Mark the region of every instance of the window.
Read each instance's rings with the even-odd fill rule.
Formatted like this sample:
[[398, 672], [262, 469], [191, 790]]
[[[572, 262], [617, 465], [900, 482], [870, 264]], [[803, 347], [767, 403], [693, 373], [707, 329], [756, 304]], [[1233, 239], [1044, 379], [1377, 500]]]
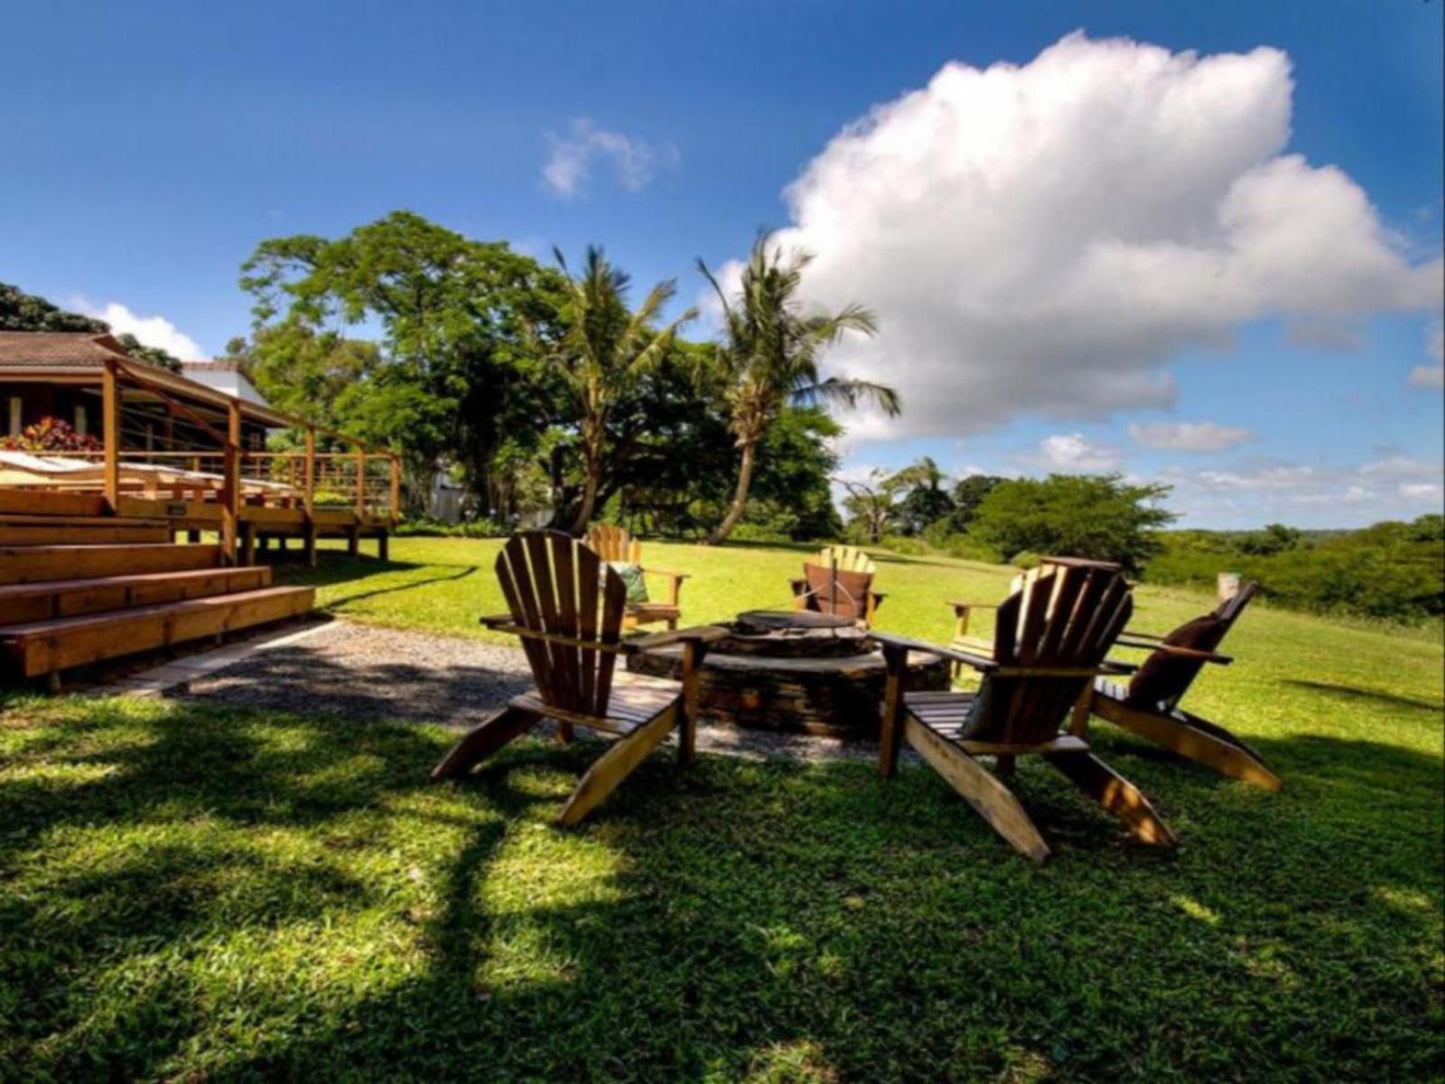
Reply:
[[8, 435], [13, 437], [19, 435], [23, 427], [22, 422], [22, 399], [18, 396], [11, 396], [8, 402]]
[[73, 426], [77, 434], [85, 437], [88, 433], [88, 417], [86, 408], [84, 404], [76, 404], [74, 408], [74, 417]]

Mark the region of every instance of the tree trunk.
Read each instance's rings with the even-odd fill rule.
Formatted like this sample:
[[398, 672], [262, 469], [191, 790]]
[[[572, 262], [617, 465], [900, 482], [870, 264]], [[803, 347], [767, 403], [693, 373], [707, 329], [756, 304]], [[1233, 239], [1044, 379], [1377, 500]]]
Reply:
[[707, 545], [717, 545], [726, 540], [741, 519], [744, 511], [754, 468], [756, 443], [748, 440], [743, 446], [741, 462], [735, 494], [726, 515], [707, 539]]
[[573, 525], [572, 533], [579, 537], [585, 533], [593, 516], [600, 482], [600, 463], [596, 457], [589, 455], [585, 468], [586, 481], [578, 513]]

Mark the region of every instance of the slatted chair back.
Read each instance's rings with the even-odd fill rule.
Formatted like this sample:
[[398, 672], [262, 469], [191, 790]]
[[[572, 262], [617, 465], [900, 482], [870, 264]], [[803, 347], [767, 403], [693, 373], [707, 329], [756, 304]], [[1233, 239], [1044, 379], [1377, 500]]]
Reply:
[[600, 719], [606, 718], [621, 632], [626, 592], [622, 579], [593, 550], [565, 534], [538, 531], [517, 534], [507, 541], [496, 561], [496, 571], [516, 632], [520, 637], [540, 695], [546, 704], [572, 713]]
[[622, 563], [641, 564], [641, 543], [633, 539], [625, 528], [613, 524], [597, 523], [589, 526], [585, 543], [605, 561]]
[[[1022, 745], [1038, 744], [1056, 739], [1065, 718], [1094, 680], [1094, 674], [1133, 613], [1130, 587], [1115, 564], [1056, 558], [1023, 575], [1020, 588], [998, 606], [993, 659], [999, 670], [984, 676], [964, 735], [972, 741]], [[1010, 674], [1010, 670], [1036, 670], [1044, 673]]]
[[[1207, 662], [1204, 657], [1190, 657], [1159, 650], [1152, 653], [1139, 668], [1129, 685], [1129, 701], [1137, 703], [1160, 704], [1172, 709], [1185, 694]], [[1258, 581], [1248, 581], [1233, 595], [1219, 604], [1212, 612], [1180, 625], [1162, 639], [1164, 645], [1208, 653], [1215, 652], [1247, 605], [1261, 591]]]
[[836, 566], [839, 571], [863, 573], [871, 575], [876, 573], [876, 566], [866, 552], [857, 547], [845, 545], [831, 545], [823, 548], [812, 563], [819, 565], [825, 568]]

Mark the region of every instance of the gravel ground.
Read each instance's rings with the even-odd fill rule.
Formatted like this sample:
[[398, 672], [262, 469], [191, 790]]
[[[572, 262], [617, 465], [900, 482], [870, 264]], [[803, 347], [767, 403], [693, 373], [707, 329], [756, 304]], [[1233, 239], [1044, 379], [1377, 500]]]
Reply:
[[[533, 683], [521, 650], [467, 639], [335, 622], [295, 643], [259, 647], [252, 655], [221, 670], [191, 680], [166, 695], [272, 710], [469, 727]], [[758, 759], [874, 761], [876, 747], [823, 737], [777, 734], [704, 724], [698, 726], [699, 751]]]

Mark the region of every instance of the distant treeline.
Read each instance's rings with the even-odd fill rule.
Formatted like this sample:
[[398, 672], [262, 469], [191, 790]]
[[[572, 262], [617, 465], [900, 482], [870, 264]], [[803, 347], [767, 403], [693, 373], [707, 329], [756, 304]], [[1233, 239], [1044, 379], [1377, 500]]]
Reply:
[[1159, 537], [1162, 549], [1147, 562], [1143, 577], [1151, 583], [1213, 585], [1220, 571], [1233, 571], [1260, 582], [1267, 596], [1278, 605], [1319, 613], [1337, 613], [1411, 622], [1445, 613], [1445, 517], [1430, 513], [1411, 522], [1385, 521], [1360, 530], [1303, 532], [1276, 524], [1254, 533], [1193, 530], [1163, 532]]
[[1445, 614], [1445, 517], [1430, 513], [1410, 522], [1386, 521], [1358, 530], [1304, 531], [1277, 524], [1253, 531], [1168, 530], [1175, 517], [1167, 508], [1168, 486], [1132, 483], [1117, 475], [1059, 475], [1038, 479], [970, 475], [951, 486], [933, 461], [924, 459], [896, 473], [875, 472], [864, 480], [845, 480], [849, 536], [860, 542], [880, 544], [900, 552], [933, 552], [1029, 567], [1046, 553], [1118, 561], [1133, 575], [1151, 583], [1214, 587], [1222, 571], [1258, 580], [1272, 603], [1311, 612], [1353, 615], [1411, 623]]

